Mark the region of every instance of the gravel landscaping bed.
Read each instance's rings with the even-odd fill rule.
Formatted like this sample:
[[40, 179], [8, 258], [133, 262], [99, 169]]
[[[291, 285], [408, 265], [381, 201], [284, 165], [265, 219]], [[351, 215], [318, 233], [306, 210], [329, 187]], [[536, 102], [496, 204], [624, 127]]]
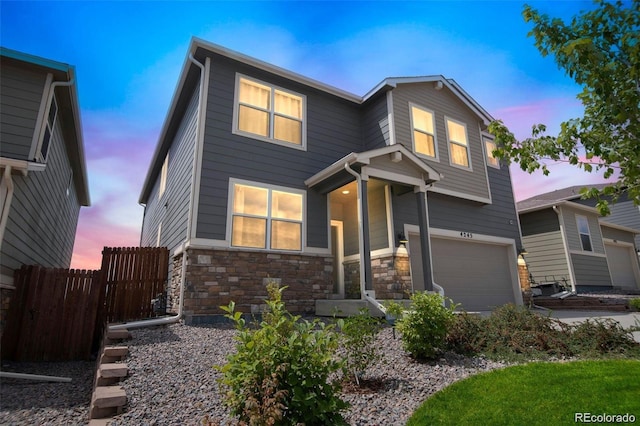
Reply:
[[[235, 349], [234, 329], [229, 326], [189, 326], [175, 324], [131, 331], [132, 339], [128, 342], [129, 352], [126, 362], [129, 368], [129, 377], [121, 383], [127, 392], [128, 402], [125, 413], [115, 417], [110, 425], [202, 425], [203, 419], [208, 418], [213, 425], [229, 425], [233, 422], [222, 402], [216, 379], [220, 376], [212, 366], [225, 363], [227, 354]], [[383, 360], [373, 367], [366, 378], [375, 385], [375, 389], [349, 389], [340, 396], [352, 405], [344, 414], [350, 425], [403, 425], [413, 412], [428, 396], [454, 382], [476, 373], [502, 367], [503, 364], [479, 358], [470, 358], [449, 354], [436, 362], [420, 363], [414, 361], [402, 350], [400, 337], [394, 339], [391, 328], [385, 328], [378, 335], [378, 344], [384, 353]], [[14, 371], [74, 377], [73, 383], [45, 383], [3, 380], [1, 397], [0, 424], [22, 425], [33, 424], [87, 424], [95, 362], [81, 363], [42, 363], [39, 370], [26, 371], [26, 364]]]

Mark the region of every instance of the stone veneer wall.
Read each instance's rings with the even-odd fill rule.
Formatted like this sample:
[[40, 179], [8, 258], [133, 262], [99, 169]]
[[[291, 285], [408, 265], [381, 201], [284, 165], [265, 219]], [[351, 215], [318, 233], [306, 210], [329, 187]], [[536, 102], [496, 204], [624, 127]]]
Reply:
[[[184, 298], [184, 314], [188, 321], [193, 322], [194, 317], [203, 316], [221, 315], [225, 313], [218, 307], [228, 305], [231, 300], [235, 302], [236, 310], [246, 313], [261, 313], [265, 306], [264, 301], [267, 297], [266, 286], [269, 280], [274, 279], [287, 288], [283, 295], [287, 310], [294, 313], [311, 314], [315, 313], [315, 299], [328, 299], [333, 290], [332, 275], [332, 258], [324, 256], [212, 249], [188, 249]], [[175, 301], [172, 305], [177, 307], [177, 292], [179, 288], [179, 274], [176, 270], [176, 264], [180, 269], [182, 260], [174, 259], [174, 270], [171, 281], [171, 291]]]
[[[412, 288], [409, 259], [408, 255], [385, 255], [387, 256], [372, 258], [373, 288], [376, 295], [376, 299], [383, 300], [408, 298]], [[360, 299], [360, 279], [359, 260], [344, 262], [345, 274], [345, 298], [350, 299]]]

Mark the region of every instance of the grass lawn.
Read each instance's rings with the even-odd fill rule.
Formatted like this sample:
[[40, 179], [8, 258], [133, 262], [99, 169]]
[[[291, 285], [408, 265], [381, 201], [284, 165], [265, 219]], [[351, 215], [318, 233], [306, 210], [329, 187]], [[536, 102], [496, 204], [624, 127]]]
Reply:
[[575, 413], [582, 413], [623, 415], [627, 413], [634, 415], [636, 424], [640, 424], [640, 360], [602, 360], [559, 363], [539, 362], [516, 366], [477, 375], [456, 383], [433, 395], [416, 411], [407, 424], [409, 426], [444, 425], [575, 425]]

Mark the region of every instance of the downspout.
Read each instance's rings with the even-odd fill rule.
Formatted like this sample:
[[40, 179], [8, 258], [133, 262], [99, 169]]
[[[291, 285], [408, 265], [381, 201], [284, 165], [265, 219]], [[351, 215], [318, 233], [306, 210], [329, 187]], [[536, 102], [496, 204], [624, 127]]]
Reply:
[[[178, 310], [177, 314], [173, 316], [155, 319], [138, 321], [109, 326], [109, 330], [127, 329], [147, 327], [159, 325], [166, 325], [176, 323], [182, 318], [184, 305], [184, 291], [186, 276], [187, 243], [191, 238], [193, 223], [193, 201], [195, 197], [196, 187], [196, 169], [199, 159], [199, 148], [203, 140], [200, 127], [205, 106], [203, 98], [205, 74], [205, 66], [203, 65], [194, 58], [193, 54], [189, 54], [188, 59], [200, 69], [199, 101], [196, 126], [196, 143], [194, 144], [193, 163], [193, 170], [189, 208], [187, 222], [186, 238], [180, 249], [182, 256], [182, 262], [179, 289], [179, 297]], [[206, 60], [207, 67], [210, 62], [208, 57]]]

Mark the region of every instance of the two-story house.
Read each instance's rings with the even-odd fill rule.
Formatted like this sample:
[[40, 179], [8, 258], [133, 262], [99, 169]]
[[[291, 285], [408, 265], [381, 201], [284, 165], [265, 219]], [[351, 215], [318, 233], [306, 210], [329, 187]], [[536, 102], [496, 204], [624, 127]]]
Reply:
[[193, 39], [139, 199], [145, 208], [140, 244], [168, 246], [173, 257], [169, 299], [174, 311], [182, 312], [190, 322], [206, 321], [208, 316], [221, 314], [219, 307], [233, 300], [244, 313], [259, 310], [266, 295], [264, 282], [275, 278], [288, 287], [284, 294], [290, 311], [313, 313], [343, 299], [360, 299], [366, 291], [379, 299], [403, 298], [412, 291], [443, 288], [445, 295], [468, 310], [486, 310], [505, 303], [522, 303], [516, 260], [521, 241], [509, 170], [490, 155], [494, 145], [486, 127], [493, 118], [453, 80], [441, 76], [388, 78], [362, 97], [200, 39]]
[[36, 264], [47, 267], [68, 268], [71, 260], [80, 208], [90, 203], [76, 80], [74, 66], [0, 47], [0, 173], [0, 282], [3, 288], [13, 288], [13, 271], [25, 264]]

